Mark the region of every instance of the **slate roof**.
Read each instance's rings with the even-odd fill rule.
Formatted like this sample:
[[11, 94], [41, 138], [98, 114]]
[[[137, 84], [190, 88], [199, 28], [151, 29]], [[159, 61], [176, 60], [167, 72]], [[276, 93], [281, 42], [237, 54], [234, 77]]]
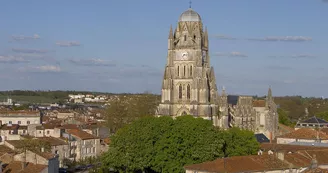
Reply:
[[317, 123], [324, 124], [328, 124], [328, 122], [322, 119], [318, 118], [315, 116], [311, 118], [303, 121], [300, 123], [310, 123], [314, 124]]
[[255, 134], [255, 136], [258, 142], [261, 143], [267, 143], [271, 141], [262, 133], [259, 134]]
[[227, 98], [228, 104], [235, 105], [237, 105], [239, 97], [238, 95], [228, 95]]

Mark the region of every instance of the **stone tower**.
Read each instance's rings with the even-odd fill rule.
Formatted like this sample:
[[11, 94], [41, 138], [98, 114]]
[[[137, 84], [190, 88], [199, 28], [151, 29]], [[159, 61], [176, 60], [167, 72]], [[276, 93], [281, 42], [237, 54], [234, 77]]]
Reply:
[[162, 85], [161, 96], [161, 102], [158, 107], [157, 114], [159, 116], [173, 116], [190, 115], [202, 117], [207, 119], [211, 119], [218, 113], [218, 95], [214, 70], [210, 65], [209, 48], [209, 44], [207, 28], [204, 30], [200, 15], [189, 7], [188, 11], [182, 12], [174, 32], [171, 25], [168, 38], [168, 51], [167, 58]]

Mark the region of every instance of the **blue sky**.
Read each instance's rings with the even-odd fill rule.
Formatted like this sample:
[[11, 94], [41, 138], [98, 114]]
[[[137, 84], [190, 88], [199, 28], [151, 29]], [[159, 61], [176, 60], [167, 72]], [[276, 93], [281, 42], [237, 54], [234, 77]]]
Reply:
[[[189, 0], [104, 0], [90, 1], [86, 0], [56, 1], [32, 0], [34, 1], [4, 1], [0, 3], [0, 14], [1, 18], [0, 27], [0, 90], [24, 89], [59, 90], [85, 90], [115, 92], [139, 92], [150, 91], [154, 93], [160, 93], [162, 77], [166, 61], [167, 49], [167, 39], [170, 25], [176, 26], [180, 14], [188, 8]], [[191, 7], [200, 14], [204, 25], [208, 27], [210, 38], [210, 45], [211, 65], [215, 68], [217, 84], [219, 88], [225, 87], [228, 93], [248, 95], [263, 95], [267, 92], [268, 86], [272, 87], [274, 95], [295, 95], [328, 97], [326, 90], [328, 86], [327, 66], [328, 46], [328, 23], [325, 19], [328, 15], [328, 0], [276, 0], [272, 1], [254, 0], [194, 0]]]

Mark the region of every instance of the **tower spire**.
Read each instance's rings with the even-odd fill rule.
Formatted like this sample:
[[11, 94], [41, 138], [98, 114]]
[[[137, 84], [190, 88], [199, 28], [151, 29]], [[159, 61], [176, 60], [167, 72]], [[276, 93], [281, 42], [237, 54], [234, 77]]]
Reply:
[[189, 8], [191, 8], [192, 2], [191, 0], [189, 2]]
[[169, 34], [169, 39], [173, 39], [173, 35], [172, 26], [171, 24]]

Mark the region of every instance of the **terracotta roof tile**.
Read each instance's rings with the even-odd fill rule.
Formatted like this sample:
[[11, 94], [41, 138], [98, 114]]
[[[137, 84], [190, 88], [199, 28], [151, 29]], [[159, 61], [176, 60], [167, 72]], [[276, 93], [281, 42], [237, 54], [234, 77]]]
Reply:
[[20, 127], [19, 126], [18, 124], [14, 124], [10, 125], [5, 124], [3, 125], [2, 125], [0, 129], [3, 130], [16, 130]]
[[266, 101], [264, 100], [254, 100], [253, 103], [253, 107], [265, 107], [266, 103]]
[[96, 139], [99, 138], [86, 132], [81, 130], [75, 129], [71, 129], [67, 131], [68, 133], [83, 140], [92, 139]]
[[328, 147], [312, 146], [308, 146], [294, 145], [284, 144], [266, 143], [262, 143], [260, 146], [261, 149], [265, 151], [270, 151], [268, 150], [274, 151], [293, 152], [295, 152], [305, 150], [317, 150], [315, 149], [324, 150], [328, 150]]
[[304, 171], [303, 173], [328, 173], [328, 169], [316, 168], [312, 169], [309, 169]]
[[3, 171], [4, 172], [21, 173], [35, 173], [43, 171], [46, 167], [47, 169], [47, 165], [43, 165], [37, 164], [27, 163], [25, 168], [23, 170], [22, 167], [22, 162], [17, 161], [13, 161], [8, 164]]
[[318, 134], [320, 138], [321, 139], [328, 140], [328, 135], [325, 133], [321, 131], [313, 130], [315, 129], [305, 128], [301, 128], [297, 130], [291, 132], [278, 137], [276, 138], [283, 138], [300, 139], [316, 139], [317, 137]]
[[67, 145], [67, 143], [63, 140], [57, 138], [51, 137], [38, 137], [37, 139], [42, 141], [47, 142], [52, 146]]
[[239, 156], [221, 159], [218, 159], [214, 161], [206, 162], [200, 164], [196, 164], [185, 166], [186, 171], [187, 170], [201, 171], [214, 172], [224, 172], [233, 173], [251, 171], [258, 171], [284, 169], [288, 169], [289, 165], [286, 163], [280, 160], [276, 157], [273, 155], [264, 155], [256, 156], [258, 155], [254, 156]]

